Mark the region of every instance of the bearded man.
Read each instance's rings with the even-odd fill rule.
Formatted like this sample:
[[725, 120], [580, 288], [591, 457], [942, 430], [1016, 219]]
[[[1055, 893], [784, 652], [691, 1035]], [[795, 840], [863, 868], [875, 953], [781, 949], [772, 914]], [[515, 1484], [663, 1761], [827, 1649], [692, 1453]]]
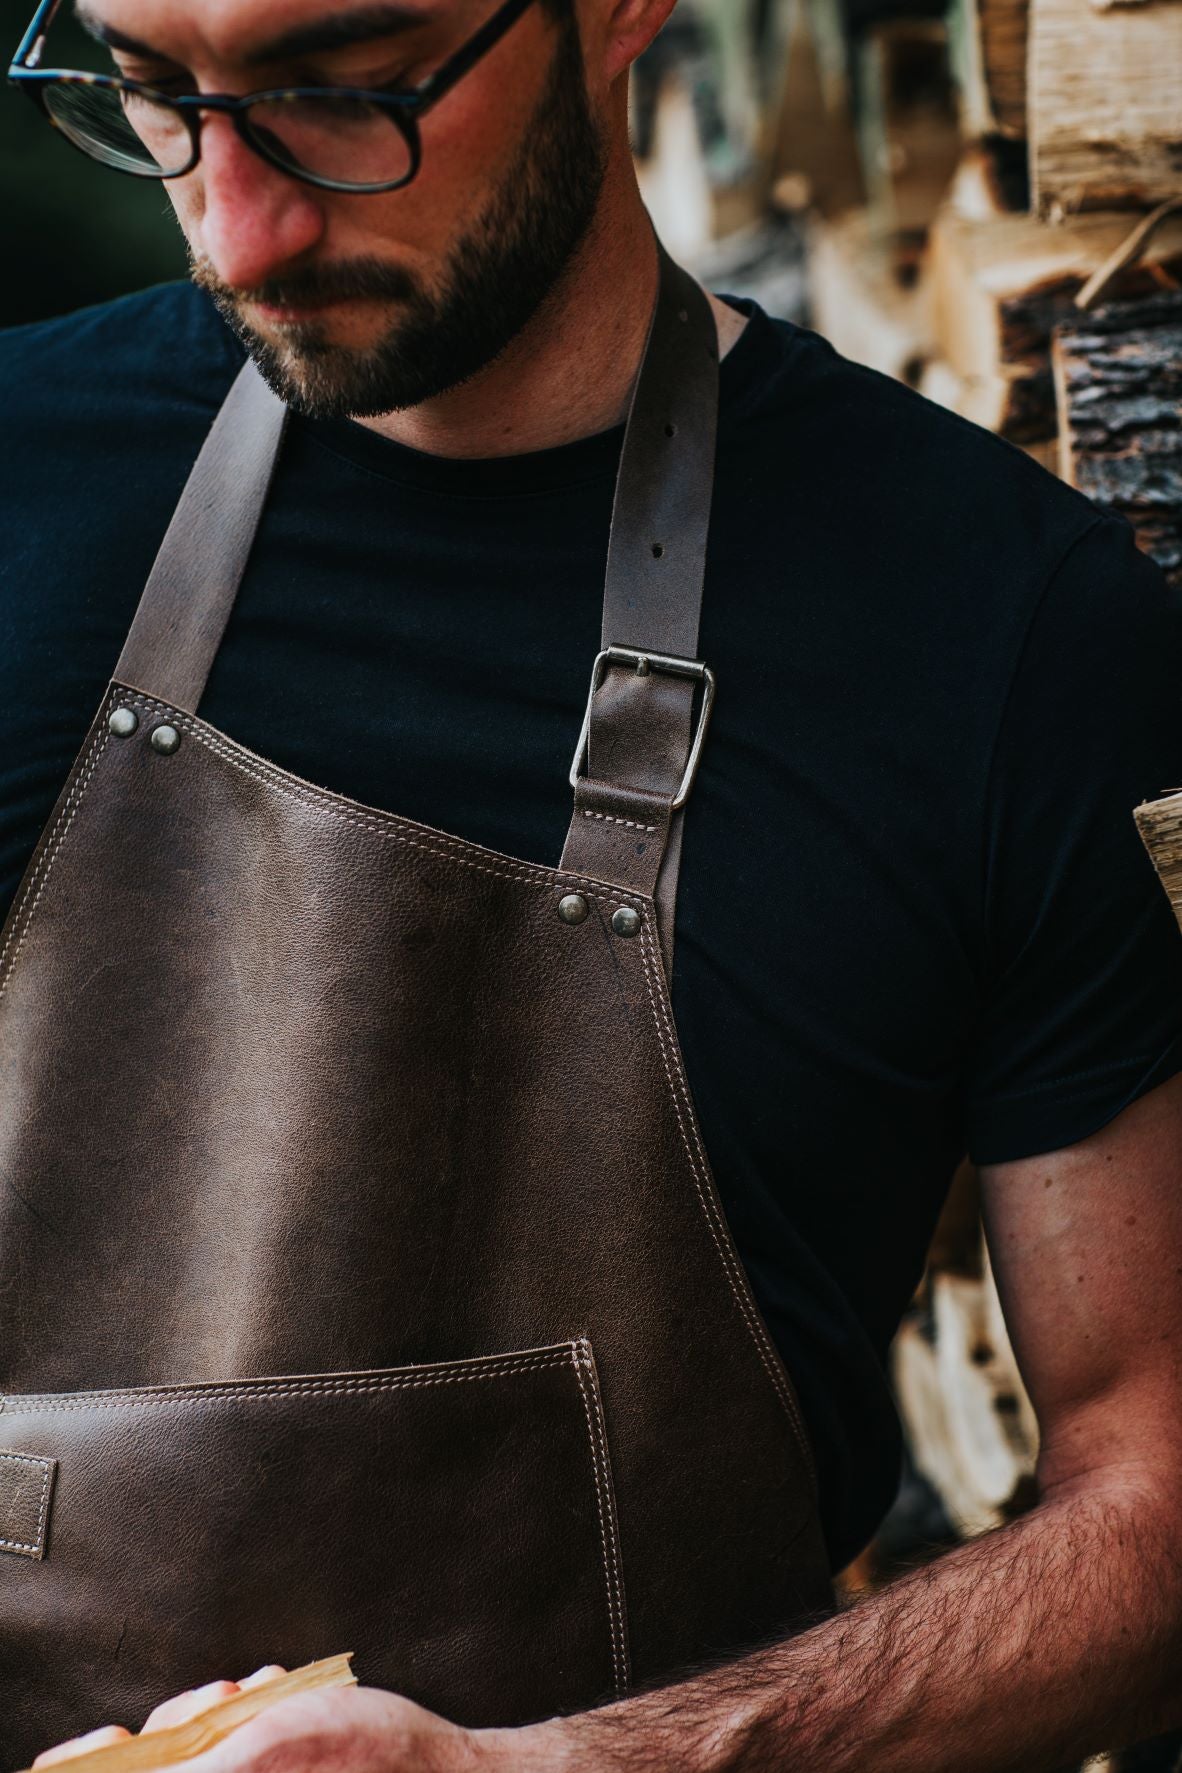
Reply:
[[[658, 0], [78, 0], [107, 71], [63, 64], [55, 0], [44, 0], [10, 73], [72, 145], [122, 173], [162, 180], [191, 251], [193, 280], [5, 337], [0, 698], [0, 1705], [5, 1765], [52, 1762], [171, 1724], [286, 1667], [352, 1649], [360, 1685], [282, 1699], [191, 1762], [195, 1773], [808, 1768], [814, 1773], [1034, 1773], [1179, 1722], [1182, 1625], [1182, 943], [1131, 813], [1182, 777], [1182, 600], [1116, 520], [1008, 446], [744, 299], [708, 294], [660, 248], [639, 198], [627, 138], [627, 71], [671, 10]], [[883, 1369], [954, 1170], [966, 1152], [979, 1169], [995, 1273], [1042, 1437], [1030, 1512], [841, 1609], [831, 1579], [869, 1540], [896, 1490], [901, 1438]]]

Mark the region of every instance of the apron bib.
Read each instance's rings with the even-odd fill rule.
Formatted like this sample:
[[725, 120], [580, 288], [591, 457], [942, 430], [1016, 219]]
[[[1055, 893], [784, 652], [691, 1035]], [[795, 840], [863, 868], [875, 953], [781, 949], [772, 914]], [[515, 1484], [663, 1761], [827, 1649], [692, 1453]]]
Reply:
[[572, 831], [557, 869], [517, 860], [308, 784], [200, 720], [198, 706], [254, 535], [287, 415], [248, 363], [227, 398], [179, 503], [109, 687], [0, 937], [0, 1763], [14, 1768], [59, 1739], [117, 1720], [134, 1728], [160, 1699], [213, 1678], [352, 1649], [356, 1675], [470, 1725], [512, 1725], [605, 1702], [770, 1637], [833, 1605], [810, 1452], [792, 1384], [753, 1299], [716, 1194], [684, 1075], [667, 987], [680, 827], [714, 685], [695, 658], [717, 408], [717, 342], [709, 303], [660, 247], [660, 288], [626, 427], [609, 542], [603, 642], [575, 767]]

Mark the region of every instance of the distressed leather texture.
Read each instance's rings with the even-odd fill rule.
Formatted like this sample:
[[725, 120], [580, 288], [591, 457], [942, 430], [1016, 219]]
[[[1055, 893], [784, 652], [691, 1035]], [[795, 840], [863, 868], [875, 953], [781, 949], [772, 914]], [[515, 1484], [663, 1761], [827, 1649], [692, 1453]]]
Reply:
[[[533, 866], [315, 787], [249, 751], [152, 687], [170, 672], [139, 640], [177, 632], [168, 575], [156, 574], [137, 643], [136, 682], [110, 685], [0, 938], [0, 1455], [56, 1463], [40, 1529], [25, 1487], [8, 1507], [43, 1556], [0, 1550], [0, 1767], [22, 1766], [52, 1742], [111, 1720], [135, 1727], [161, 1698], [215, 1677], [352, 1649], [356, 1674], [472, 1724], [511, 1724], [596, 1704], [780, 1633], [833, 1604], [811, 1459], [792, 1384], [755, 1305], [711, 1180], [678, 1049], [651, 891], [634, 890], [615, 834], [576, 869]], [[583, 922], [563, 922], [557, 904], [574, 891], [588, 902]], [[162, 722], [182, 735], [171, 756], [149, 742]], [[109, 731], [113, 708], [137, 713], [129, 737]], [[637, 935], [612, 928], [620, 905], [639, 913]], [[213, 635], [218, 622], [197, 610], [182, 631]], [[209, 664], [185, 643], [190, 684]]]

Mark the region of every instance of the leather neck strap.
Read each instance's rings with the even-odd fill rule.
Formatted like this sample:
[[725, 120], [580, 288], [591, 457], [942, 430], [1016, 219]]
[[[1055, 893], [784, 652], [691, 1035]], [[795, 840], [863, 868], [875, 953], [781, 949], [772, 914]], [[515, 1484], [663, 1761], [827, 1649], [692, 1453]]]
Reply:
[[[695, 659], [713, 478], [718, 392], [718, 341], [712, 311], [699, 285], [673, 262], [658, 239], [659, 287], [627, 418], [610, 528], [601, 643], [663, 658]], [[115, 672], [115, 680], [196, 714], [258, 528], [288, 413], [248, 361], [235, 380], [195, 464], [154, 563]], [[666, 968], [670, 968], [681, 820], [673, 804], [686, 770], [692, 744], [695, 680], [660, 669], [604, 660], [589, 703], [585, 771], [577, 777], [573, 818], [561, 866], [633, 892], [655, 893]]]
[[225, 629], [263, 511], [287, 418], [287, 407], [271, 393], [249, 359], [234, 381], [197, 458], [156, 557], [115, 670], [115, 680], [195, 715]]
[[692, 745], [695, 680], [649, 666], [647, 654], [695, 661], [714, 470], [718, 396], [718, 339], [713, 314], [701, 287], [671, 259], [658, 240], [660, 275], [657, 298], [628, 416], [610, 527], [601, 646], [626, 648], [645, 657], [645, 663], [604, 660], [590, 697], [585, 772], [576, 779], [574, 811], [561, 866], [636, 891], [655, 894], [665, 968], [670, 974], [682, 815], [672, 804], [684, 777]]

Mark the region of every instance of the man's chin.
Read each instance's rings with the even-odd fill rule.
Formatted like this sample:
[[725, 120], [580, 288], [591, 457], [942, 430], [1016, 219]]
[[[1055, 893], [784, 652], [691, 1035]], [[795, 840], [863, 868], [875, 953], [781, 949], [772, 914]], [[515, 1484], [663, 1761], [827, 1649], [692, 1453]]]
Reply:
[[389, 409], [389, 400], [377, 394], [372, 364], [365, 349], [352, 348], [334, 340], [324, 320], [309, 318], [298, 323], [268, 324], [261, 313], [256, 319], [253, 305], [220, 301], [218, 305], [270, 389], [293, 410], [311, 418], [368, 417]]
[[243, 326], [239, 334], [264, 381], [279, 398], [295, 412], [312, 419], [366, 419], [419, 404], [434, 391], [404, 385], [377, 356], [325, 343], [313, 347], [304, 339], [297, 350], [289, 342], [281, 345]]
[[357, 366], [335, 362], [342, 354], [329, 348], [310, 356], [305, 349], [297, 353], [288, 348], [278, 348], [270, 341], [256, 334], [245, 341], [258, 370], [273, 392], [294, 410], [307, 417], [321, 419], [372, 416], [388, 408], [385, 399], [375, 402], [372, 384]]

